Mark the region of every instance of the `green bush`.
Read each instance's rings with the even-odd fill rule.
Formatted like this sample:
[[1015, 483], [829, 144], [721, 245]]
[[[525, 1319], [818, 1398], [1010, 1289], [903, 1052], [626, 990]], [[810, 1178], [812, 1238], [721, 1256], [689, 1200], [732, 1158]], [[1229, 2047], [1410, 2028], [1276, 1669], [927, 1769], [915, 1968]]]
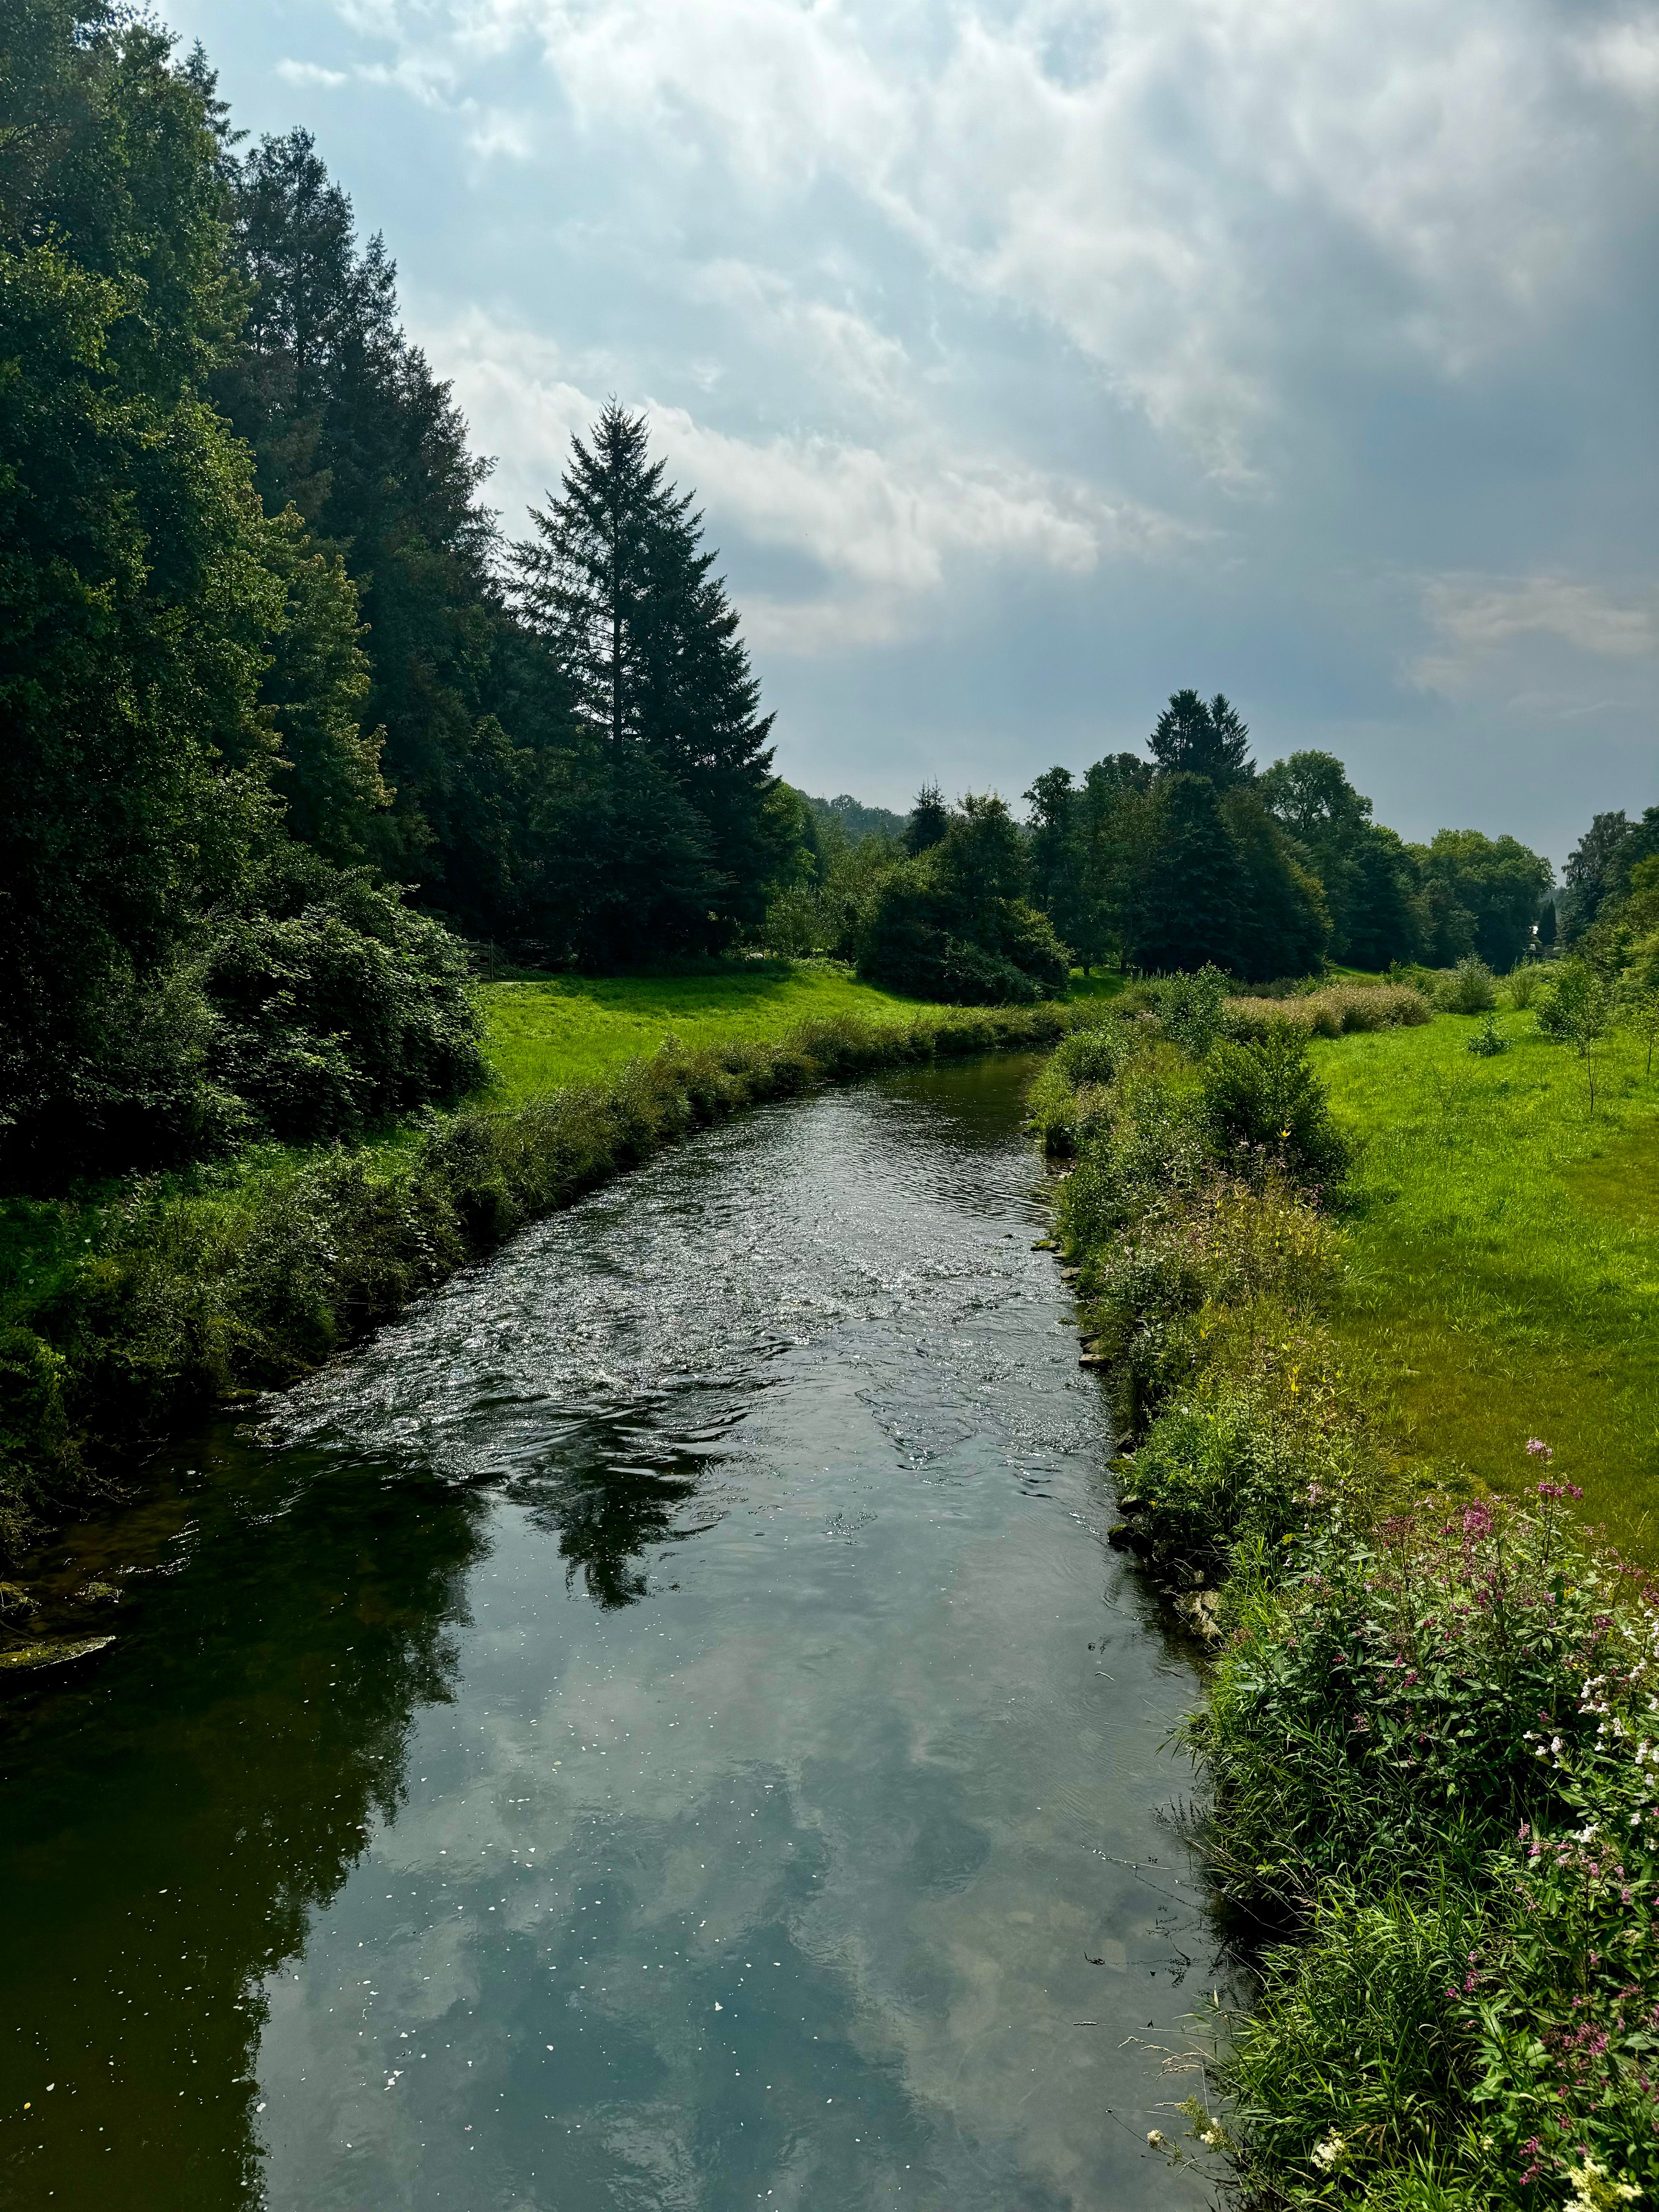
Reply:
[[[1474, 1899], [1456, 1889], [1425, 1898], [1397, 1887], [1376, 1901], [1340, 1883], [1321, 1896], [1305, 1942], [1274, 1948], [1263, 1960], [1261, 1993], [1253, 2013], [1240, 2021], [1218, 2083], [1231, 2104], [1244, 2180], [1264, 2201], [1288, 2206], [1345, 2204], [1491, 2207], [1492, 2162], [1474, 2145], [1480, 2194], [1440, 2195], [1469, 2186], [1448, 2169], [1447, 2150], [1461, 2148], [1480, 2074], [1480, 2048], [1447, 1993], [1464, 1982], [1470, 1957], [1483, 1948], [1486, 1929]], [[1391, 2193], [1374, 2197], [1370, 2190], [1380, 2181]]]
[[1207, 963], [1194, 970], [1152, 978], [1148, 986], [1152, 1004], [1168, 1036], [1195, 1058], [1203, 1058], [1222, 1031], [1224, 1015], [1232, 981], [1221, 969]]
[[1204, 1069], [1203, 1103], [1206, 1123], [1218, 1156], [1244, 1173], [1259, 1174], [1270, 1164], [1278, 1164], [1297, 1182], [1326, 1190], [1340, 1187], [1351, 1164], [1351, 1148], [1332, 1119], [1325, 1091], [1310, 1064], [1305, 1036], [1281, 1025], [1251, 1042], [1224, 1042], [1216, 1047]]
[[221, 1089], [241, 1101], [253, 1130], [291, 1142], [349, 1136], [418, 1104], [453, 1103], [488, 1077], [461, 947], [440, 923], [411, 909], [364, 872], [339, 872], [295, 846], [266, 879], [262, 908], [222, 924], [199, 965], [204, 993], [215, 1018], [207, 1052], [209, 1071]]
[[1480, 957], [1471, 955], [1460, 959], [1442, 982], [1437, 994], [1440, 1004], [1449, 1012], [1467, 1015], [1488, 1012], [1496, 1006], [1496, 981], [1492, 969]]

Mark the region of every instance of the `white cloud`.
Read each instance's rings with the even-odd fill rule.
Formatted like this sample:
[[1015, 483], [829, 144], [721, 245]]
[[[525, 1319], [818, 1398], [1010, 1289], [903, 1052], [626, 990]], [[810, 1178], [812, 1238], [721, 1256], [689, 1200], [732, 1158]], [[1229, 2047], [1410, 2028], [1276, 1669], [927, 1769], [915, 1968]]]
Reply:
[[[712, 427], [683, 407], [645, 396], [653, 440], [677, 481], [695, 489], [713, 538], [787, 553], [810, 565], [818, 582], [794, 595], [744, 594], [744, 628], [757, 644], [798, 654], [896, 637], [916, 627], [957, 558], [1078, 575], [1110, 557], [1159, 558], [1177, 550], [1194, 534], [1168, 517], [1127, 501], [1107, 499], [1089, 484], [1021, 467], [990, 453], [956, 451], [933, 429], [904, 423], [881, 446], [816, 433], [744, 437]], [[429, 337], [483, 441], [513, 453], [514, 475], [539, 504], [541, 485], [556, 485], [573, 434], [586, 431], [600, 408], [600, 393], [574, 380], [557, 347], [531, 332], [504, 328], [477, 309]], [[856, 318], [817, 313], [801, 307], [797, 327], [808, 337], [826, 329], [857, 352], [866, 343]], [[895, 363], [879, 344], [872, 356], [884, 373]]]
[[461, 66], [532, 46], [590, 146], [628, 145], [629, 160], [691, 181], [705, 204], [719, 183], [787, 234], [792, 210], [821, 181], [848, 188], [945, 276], [979, 295], [1052, 322], [1154, 424], [1177, 434], [1218, 475], [1245, 481], [1259, 471], [1304, 355], [1324, 348], [1414, 357], [1445, 375], [1494, 358], [1581, 273], [1597, 209], [1654, 164], [1640, 119], [1618, 94], [1659, 82], [1659, 15], [1650, 5], [1585, 27], [1543, 0], [1398, 0], [1362, 9], [1314, 0], [1005, 0], [1000, 7], [841, 0], [375, 0], [353, 8], [414, 55]]
[[1468, 690], [1517, 646], [1534, 640], [1553, 641], [1588, 656], [1619, 660], [1659, 657], [1659, 599], [1620, 599], [1596, 587], [1558, 576], [1483, 578], [1457, 575], [1432, 580], [1424, 591], [1424, 612], [1444, 645], [1413, 663], [1413, 676], [1422, 688], [1452, 696]]
[[1593, 36], [1584, 50], [1588, 74], [1636, 99], [1650, 100], [1659, 95], [1659, 17], [1650, 12], [1607, 27]]
[[283, 82], [293, 86], [324, 89], [336, 89], [349, 82], [349, 72], [331, 69], [314, 63], [283, 58], [276, 64], [276, 75]]

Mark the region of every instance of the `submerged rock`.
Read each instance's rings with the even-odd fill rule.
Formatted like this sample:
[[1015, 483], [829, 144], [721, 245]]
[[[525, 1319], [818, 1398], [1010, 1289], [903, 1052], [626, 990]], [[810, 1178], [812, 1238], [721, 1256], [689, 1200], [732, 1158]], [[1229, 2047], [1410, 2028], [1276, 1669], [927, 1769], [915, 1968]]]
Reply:
[[42, 1668], [69, 1662], [101, 1650], [116, 1641], [112, 1635], [91, 1638], [46, 1639], [0, 1653], [0, 1669], [19, 1670]]

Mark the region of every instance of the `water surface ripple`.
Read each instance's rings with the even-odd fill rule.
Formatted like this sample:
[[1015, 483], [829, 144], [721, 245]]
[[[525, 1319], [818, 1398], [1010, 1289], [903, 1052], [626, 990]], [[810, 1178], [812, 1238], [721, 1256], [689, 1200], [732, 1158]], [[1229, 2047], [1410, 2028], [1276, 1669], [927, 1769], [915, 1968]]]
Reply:
[[0, 1978], [0, 2202], [20, 2207], [606, 2212], [913, 2207], [926, 2212], [1121, 2212], [1207, 2203], [1211, 2182], [1148, 2151], [1146, 2137], [1200, 2081], [1164, 2070], [1215, 1978], [1196, 1875], [1164, 1817], [1189, 1778], [1161, 1745], [1194, 1689], [1105, 1547], [1107, 1431], [1042, 1233], [1033, 1156], [1019, 1133], [1018, 1064], [903, 1074], [758, 1113], [698, 1139], [540, 1227], [276, 1406], [259, 1438], [213, 1433], [177, 1459], [143, 1508], [74, 1533], [58, 1577], [120, 1578], [117, 1645], [90, 1671], [11, 1706], [5, 1743], [5, 1893], [14, 1908]]

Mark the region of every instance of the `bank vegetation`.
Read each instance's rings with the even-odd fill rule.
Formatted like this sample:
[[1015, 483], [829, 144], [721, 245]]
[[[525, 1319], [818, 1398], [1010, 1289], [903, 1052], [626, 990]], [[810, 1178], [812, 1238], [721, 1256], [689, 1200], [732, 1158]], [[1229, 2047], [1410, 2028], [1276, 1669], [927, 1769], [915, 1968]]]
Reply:
[[[1103, 1021], [1063, 1041], [1033, 1089], [1032, 1112], [1050, 1153], [1071, 1164], [1057, 1205], [1057, 1234], [1120, 1429], [1120, 1525], [1113, 1533], [1214, 1654], [1204, 1703], [1187, 1733], [1209, 1784], [1200, 1836], [1224, 1916], [1253, 1966], [1255, 1993], [1219, 2052], [1217, 2102], [1192, 2106], [1194, 2134], [1228, 2154], [1251, 2207], [1364, 2206], [1375, 2212], [1463, 2212], [1650, 2203], [1659, 2190], [1659, 1967], [1653, 1931], [1659, 1844], [1658, 1598], [1645, 1573], [1583, 1530], [1547, 1440], [1516, 1438], [1522, 1495], [1481, 1497], [1404, 1454], [1377, 1417], [1365, 1373], [1332, 1328], [1346, 1270], [1342, 1215], [1354, 1152], [1319, 1080], [1305, 1000], [1273, 1012], [1227, 1000], [1217, 978], [1194, 976], [1130, 991]], [[1373, 1001], [1377, 1020], [1420, 1024], [1426, 1004], [1406, 990]]]

